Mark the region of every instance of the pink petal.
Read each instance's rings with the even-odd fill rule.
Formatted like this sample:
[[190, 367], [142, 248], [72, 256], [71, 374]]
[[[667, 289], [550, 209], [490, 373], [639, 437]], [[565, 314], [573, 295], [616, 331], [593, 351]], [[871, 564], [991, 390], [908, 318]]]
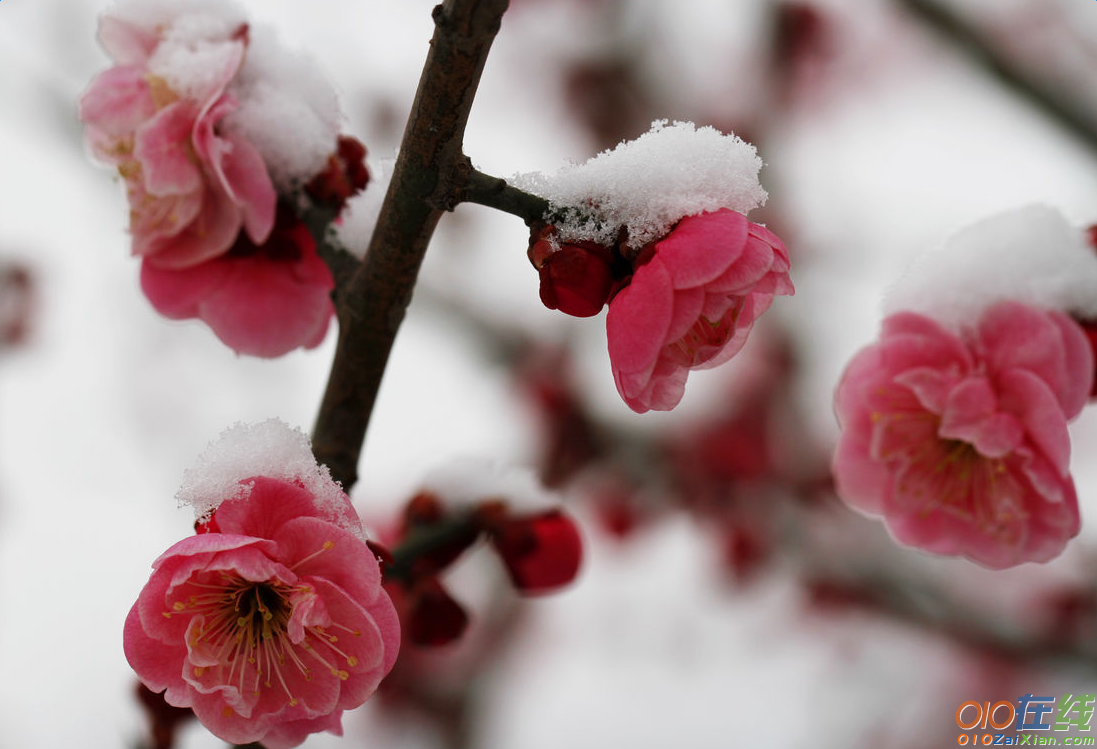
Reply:
[[1047, 313], [1059, 329], [1063, 345], [1063, 355], [1062, 378], [1056, 390], [1056, 395], [1067, 419], [1073, 419], [1087, 403], [1095, 371], [1094, 352], [1087, 339], [1086, 335], [1076, 321], [1059, 312], [1053, 311]]
[[286, 522], [303, 517], [318, 518], [328, 521], [318, 506], [313, 494], [297, 484], [282, 480], [259, 476], [240, 482], [245, 485], [251, 484], [251, 490], [240, 497], [224, 501], [216, 510], [217, 525], [222, 533], [235, 533], [272, 540]]
[[996, 413], [998, 405], [996, 397], [985, 377], [969, 377], [955, 386], [950, 392], [938, 432], [939, 436], [948, 439], [962, 440], [975, 446], [982, 455], [993, 458], [1003, 457], [1017, 447], [1023, 436], [1022, 426], [1010, 415]]
[[361, 540], [329, 522], [314, 517], [302, 516], [290, 520], [280, 526], [272, 538], [279, 546], [279, 555], [301, 578], [322, 578], [328, 580], [347, 592], [353, 600], [364, 606], [369, 606], [380, 593], [381, 578], [380, 567], [374, 554]]
[[154, 692], [160, 692], [166, 689], [174, 701], [169, 703], [180, 707], [186, 707], [188, 692], [181, 676], [181, 670], [186, 654], [186, 649], [181, 642], [177, 644], [167, 644], [149, 637], [142, 626], [139, 611], [139, 603], [135, 603], [128, 613], [123, 630], [123, 645], [126, 658], [145, 686]]
[[772, 270], [778, 273], [786, 273], [790, 268], [790, 262], [788, 252], [782, 241], [774, 234], [764, 226], [750, 222], [749, 231], [751, 237], [767, 244], [773, 249], [773, 261]]
[[1054, 393], [1068, 419], [1074, 416], [1086, 402], [1093, 375], [1092, 352], [1079, 326], [1061, 313], [1047, 312], [1012, 302], [1005, 302], [994, 306], [982, 318], [979, 325], [979, 339], [987, 351], [987, 357], [992, 370], [1000, 372], [1010, 369], [1026, 369], [1042, 379]]
[[[104, 140], [114, 146], [119, 139], [132, 138], [138, 127], [153, 116], [157, 111], [143, 67], [117, 66], [100, 73], [79, 100], [79, 118], [89, 129], [89, 135], [94, 132], [96, 153], [100, 155]], [[110, 161], [114, 162], [118, 159], [116, 153]]]
[[706, 293], [700, 288], [676, 289], [674, 293], [671, 321], [665, 337], [666, 342], [673, 342], [679, 340], [694, 326], [702, 312], [703, 306], [706, 300]]
[[227, 281], [230, 266], [214, 261], [208, 262], [189, 268], [170, 270], [157, 267], [146, 256], [141, 265], [140, 283], [142, 290], [156, 311], [168, 318], [177, 320], [197, 317], [202, 301], [217, 292]]
[[749, 238], [739, 256], [725, 271], [705, 287], [709, 293], [743, 294], [750, 292], [772, 269], [774, 257], [772, 249], [768, 244]]
[[1026, 370], [1016, 369], [1004, 373], [999, 379], [1001, 408], [1017, 417], [1033, 442], [1061, 475], [1065, 477], [1069, 471], [1070, 441], [1065, 418], [1055, 397], [1048, 385], [1036, 375]]
[[135, 253], [148, 257], [151, 263], [165, 269], [177, 269], [190, 268], [204, 262], [220, 257], [230, 250], [239, 232], [242, 222], [241, 212], [238, 206], [214, 185], [207, 182], [205, 190], [201, 197], [201, 207], [193, 219], [183, 229], [174, 235], [153, 237], [146, 245], [142, 245], [143, 252], [137, 252], [136, 235], [135, 230]]
[[111, 58], [118, 64], [144, 66], [159, 43], [159, 39], [155, 32], [147, 30], [114, 16], [104, 15], [99, 18], [98, 40]]
[[194, 115], [194, 108], [186, 102], [180, 101], [165, 107], [138, 129], [135, 140], [134, 155], [142, 165], [145, 188], [154, 196], [159, 196], [197, 192], [202, 186], [202, 174], [191, 158], [189, 135]]
[[225, 156], [223, 164], [225, 181], [230, 193], [242, 208], [245, 228], [254, 244], [262, 244], [268, 238], [274, 225], [277, 196], [263, 160], [257, 149], [241, 136], [230, 132], [226, 137], [232, 148]]
[[664, 360], [659, 360], [645, 379], [643, 383], [631, 382], [618, 372], [614, 371], [615, 382], [619, 393], [628, 406], [637, 413], [643, 413], [649, 410], [671, 410], [679, 403], [684, 393], [684, 387], [689, 370], [672, 364]]
[[910, 389], [915, 395], [920, 403], [926, 410], [939, 415], [944, 412], [949, 394], [958, 380], [958, 376], [929, 366], [924, 366], [903, 371], [894, 377], [894, 381]]
[[838, 494], [854, 508], [870, 515], [881, 514], [884, 499], [889, 489], [890, 477], [885, 464], [869, 457], [869, 432], [865, 429], [848, 428], [841, 434], [832, 462], [832, 470]]
[[685, 288], [706, 284], [716, 278], [738, 259], [746, 244], [748, 220], [741, 214], [725, 209], [683, 218], [669, 234], [656, 245], [656, 254], [662, 261], [675, 288]]
[[338, 736], [343, 736], [343, 731], [341, 723], [342, 710], [336, 710], [330, 714], [307, 719], [285, 721], [273, 725], [263, 737], [261, 742], [265, 749], [291, 749], [302, 743], [310, 734], [325, 731]]
[[298, 347], [314, 347], [322, 341], [334, 312], [330, 296], [334, 283], [326, 264], [312, 251], [296, 262], [267, 259], [259, 255], [240, 258], [225, 258], [219, 261], [230, 265], [225, 284], [214, 294], [206, 298], [200, 306], [199, 315], [213, 330], [222, 341], [239, 353], [269, 358], [282, 355]]
[[607, 315], [607, 338], [611, 366], [614, 372], [637, 373], [651, 368], [666, 340], [673, 313], [673, 289], [670, 276], [657, 256], [637, 270], [629, 286], [618, 293], [610, 303]]
[[971, 368], [973, 360], [970, 351], [957, 336], [930, 318], [920, 314], [911, 312], [901, 312], [889, 316], [883, 321], [881, 329], [881, 341], [904, 335], [912, 337], [901, 339], [913, 343], [914, 336], [925, 341], [923, 345], [930, 348], [925, 363], [933, 366], [939, 364], [955, 364], [965, 371]]

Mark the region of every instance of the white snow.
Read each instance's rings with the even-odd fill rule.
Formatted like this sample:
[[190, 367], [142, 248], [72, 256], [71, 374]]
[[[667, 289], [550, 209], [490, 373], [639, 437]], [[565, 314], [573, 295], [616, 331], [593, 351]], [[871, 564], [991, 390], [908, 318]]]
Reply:
[[1083, 232], [1070, 224], [1059, 211], [1043, 205], [1030, 205], [990, 217], [959, 231], [939, 248], [918, 257], [884, 298], [885, 315], [904, 310], [920, 312], [954, 328], [972, 324], [984, 309], [998, 301], [1013, 300], [1042, 308], [1059, 310], [1084, 318], [1097, 318], [1097, 252], [1088, 243]]
[[767, 195], [757, 179], [762, 163], [754, 146], [732, 134], [724, 135], [711, 126], [697, 128], [692, 122], [654, 121], [649, 131], [635, 140], [623, 142], [581, 164], [567, 165], [551, 176], [536, 172], [517, 175], [509, 180], [515, 186], [549, 200], [553, 212], [565, 211], [566, 221], [556, 223], [562, 241], [588, 240], [611, 245], [622, 226], [628, 230], [628, 244], [635, 248], [662, 237], [680, 218], [726, 207], [744, 214], [765, 203]]
[[560, 499], [555, 493], [543, 487], [533, 471], [528, 468], [482, 458], [465, 457], [453, 459], [430, 472], [421, 484], [421, 489], [435, 495], [444, 503], [455, 505], [466, 505], [488, 499], [504, 499], [511, 509], [522, 511], [535, 512], [560, 507]]
[[315, 176], [325, 165], [329, 156], [334, 152], [343, 119], [335, 89], [312, 57], [302, 52], [291, 52], [280, 45], [273, 29], [265, 26], [252, 27], [248, 49], [242, 69], [230, 87], [230, 92], [240, 100], [240, 108], [226, 118], [226, 124], [242, 133], [260, 151], [276, 189], [281, 193], [289, 192]]
[[314, 497], [318, 508], [328, 513], [333, 521], [361, 537], [361, 528], [352, 524], [338, 522], [342, 517], [341, 508], [347, 501], [339, 484], [333, 480], [327, 467], [316, 463], [308, 436], [278, 419], [273, 418], [256, 424], [237, 423], [222, 432], [184, 473], [182, 487], [176, 495], [180, 505], [189, 504], [194, 508], [196, 520], [202, 522], [208, 519], [224, 500], [247, 497], [252, 487], [245, 480], [260, 476], [301, 483]]

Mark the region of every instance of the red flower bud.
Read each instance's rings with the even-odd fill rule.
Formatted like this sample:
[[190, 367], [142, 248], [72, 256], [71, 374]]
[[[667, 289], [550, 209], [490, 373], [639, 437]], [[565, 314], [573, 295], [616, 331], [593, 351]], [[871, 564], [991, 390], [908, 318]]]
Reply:
[[370, 180], [369, 172], [364, 162], [367, 151], [362, 143], [350, 136], [339, 136], [336, 152], [329, 158], [324, 170], [317, 174], [305, 187], [306, 192], [318, 203], [341, 209], [348, 198], [364, 189]]
[[577, 528], [570, 518], [558, 510], [551, 510], [541, 514], [510, 518], [493, 530], [491, 542], [500, 555], [515, 586], [523, 593], [532, 594], [545, 592], [568, 583], [577, 575], [582, 556], [582, 543]]
[[578, 317], [589, 317], [597, 314], [609, 299], [614, 280], [611, 265], [613, 257], [610, 248], [590, 242], [554, 245], [550, 240], [555, 227], [547, 226], [533, 229], [528, 255], [534, 267], [538, 269], [540, 277], [540, 298], [545, 306]]

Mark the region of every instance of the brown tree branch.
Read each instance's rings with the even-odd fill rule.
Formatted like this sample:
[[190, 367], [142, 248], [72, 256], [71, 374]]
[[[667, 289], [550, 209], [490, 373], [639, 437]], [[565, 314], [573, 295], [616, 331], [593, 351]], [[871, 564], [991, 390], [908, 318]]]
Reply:
[[347, 491], [357, 481], [357, 466], [369, 420], [395, 336], [405, 315], [421, 262], [440, 216], [456, 204], [472, 168], [462, 152], [464, 130], [486, 58], [509, 0], [447, 0], [434, 9], [435, 31], [389, 186], [365, 259], [354, 272], [336, 303], [341, 332], [330, 376], [313, 433], [313, 446], [317, 459], [328, 466]]
[[503, 179], [490, 176], [473, 169], [469, 172], [464, 191], [459, 198], [464, 202], [470, 202], [493, 208], [522, 218], [527, 225], [544, 220], [549, 212], [549, 202], [542, 198], [523, 191], [509, 184]]
[[1093, 150], [1097, 151], [1097, 123], [1092, 114], [1079, 104], [1078, 97], [1044, 76], [1038, 75], [1008, 55], [1001, 47], [988, 39], [986, 33], [938, 0], [896, 0], [901, 7], [941, 34], [1007, 88], [1047, 115]]

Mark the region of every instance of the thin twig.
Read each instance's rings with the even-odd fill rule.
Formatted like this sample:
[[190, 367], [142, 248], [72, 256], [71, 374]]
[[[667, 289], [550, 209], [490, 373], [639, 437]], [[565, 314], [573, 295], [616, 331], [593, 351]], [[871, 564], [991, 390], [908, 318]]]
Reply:
[[421, 262], [440, 216], [457, 203], [471, 167], [462, 152], [464, 130], [488, 52], [509, 0], [447, 0], [434, 9], [435, 31], [389, 186], [365, 259], [352, 276], [336, 304], [341, 329], [332, 369], [313, 433], [313, 445], [316, 456], [348, 490], [357, 481], [357, 466], [369, 420], [394, 339], [409, 305]]
[[545, 220], [549, 212], [549, 202], [542, 198], [523, 191], [509, 184], [503, 179], [487, 175], [474, 169], [468, 175], [464, 192], [461, 197], [462, 201], [484, 205], [522, 218], [528, 224]]

